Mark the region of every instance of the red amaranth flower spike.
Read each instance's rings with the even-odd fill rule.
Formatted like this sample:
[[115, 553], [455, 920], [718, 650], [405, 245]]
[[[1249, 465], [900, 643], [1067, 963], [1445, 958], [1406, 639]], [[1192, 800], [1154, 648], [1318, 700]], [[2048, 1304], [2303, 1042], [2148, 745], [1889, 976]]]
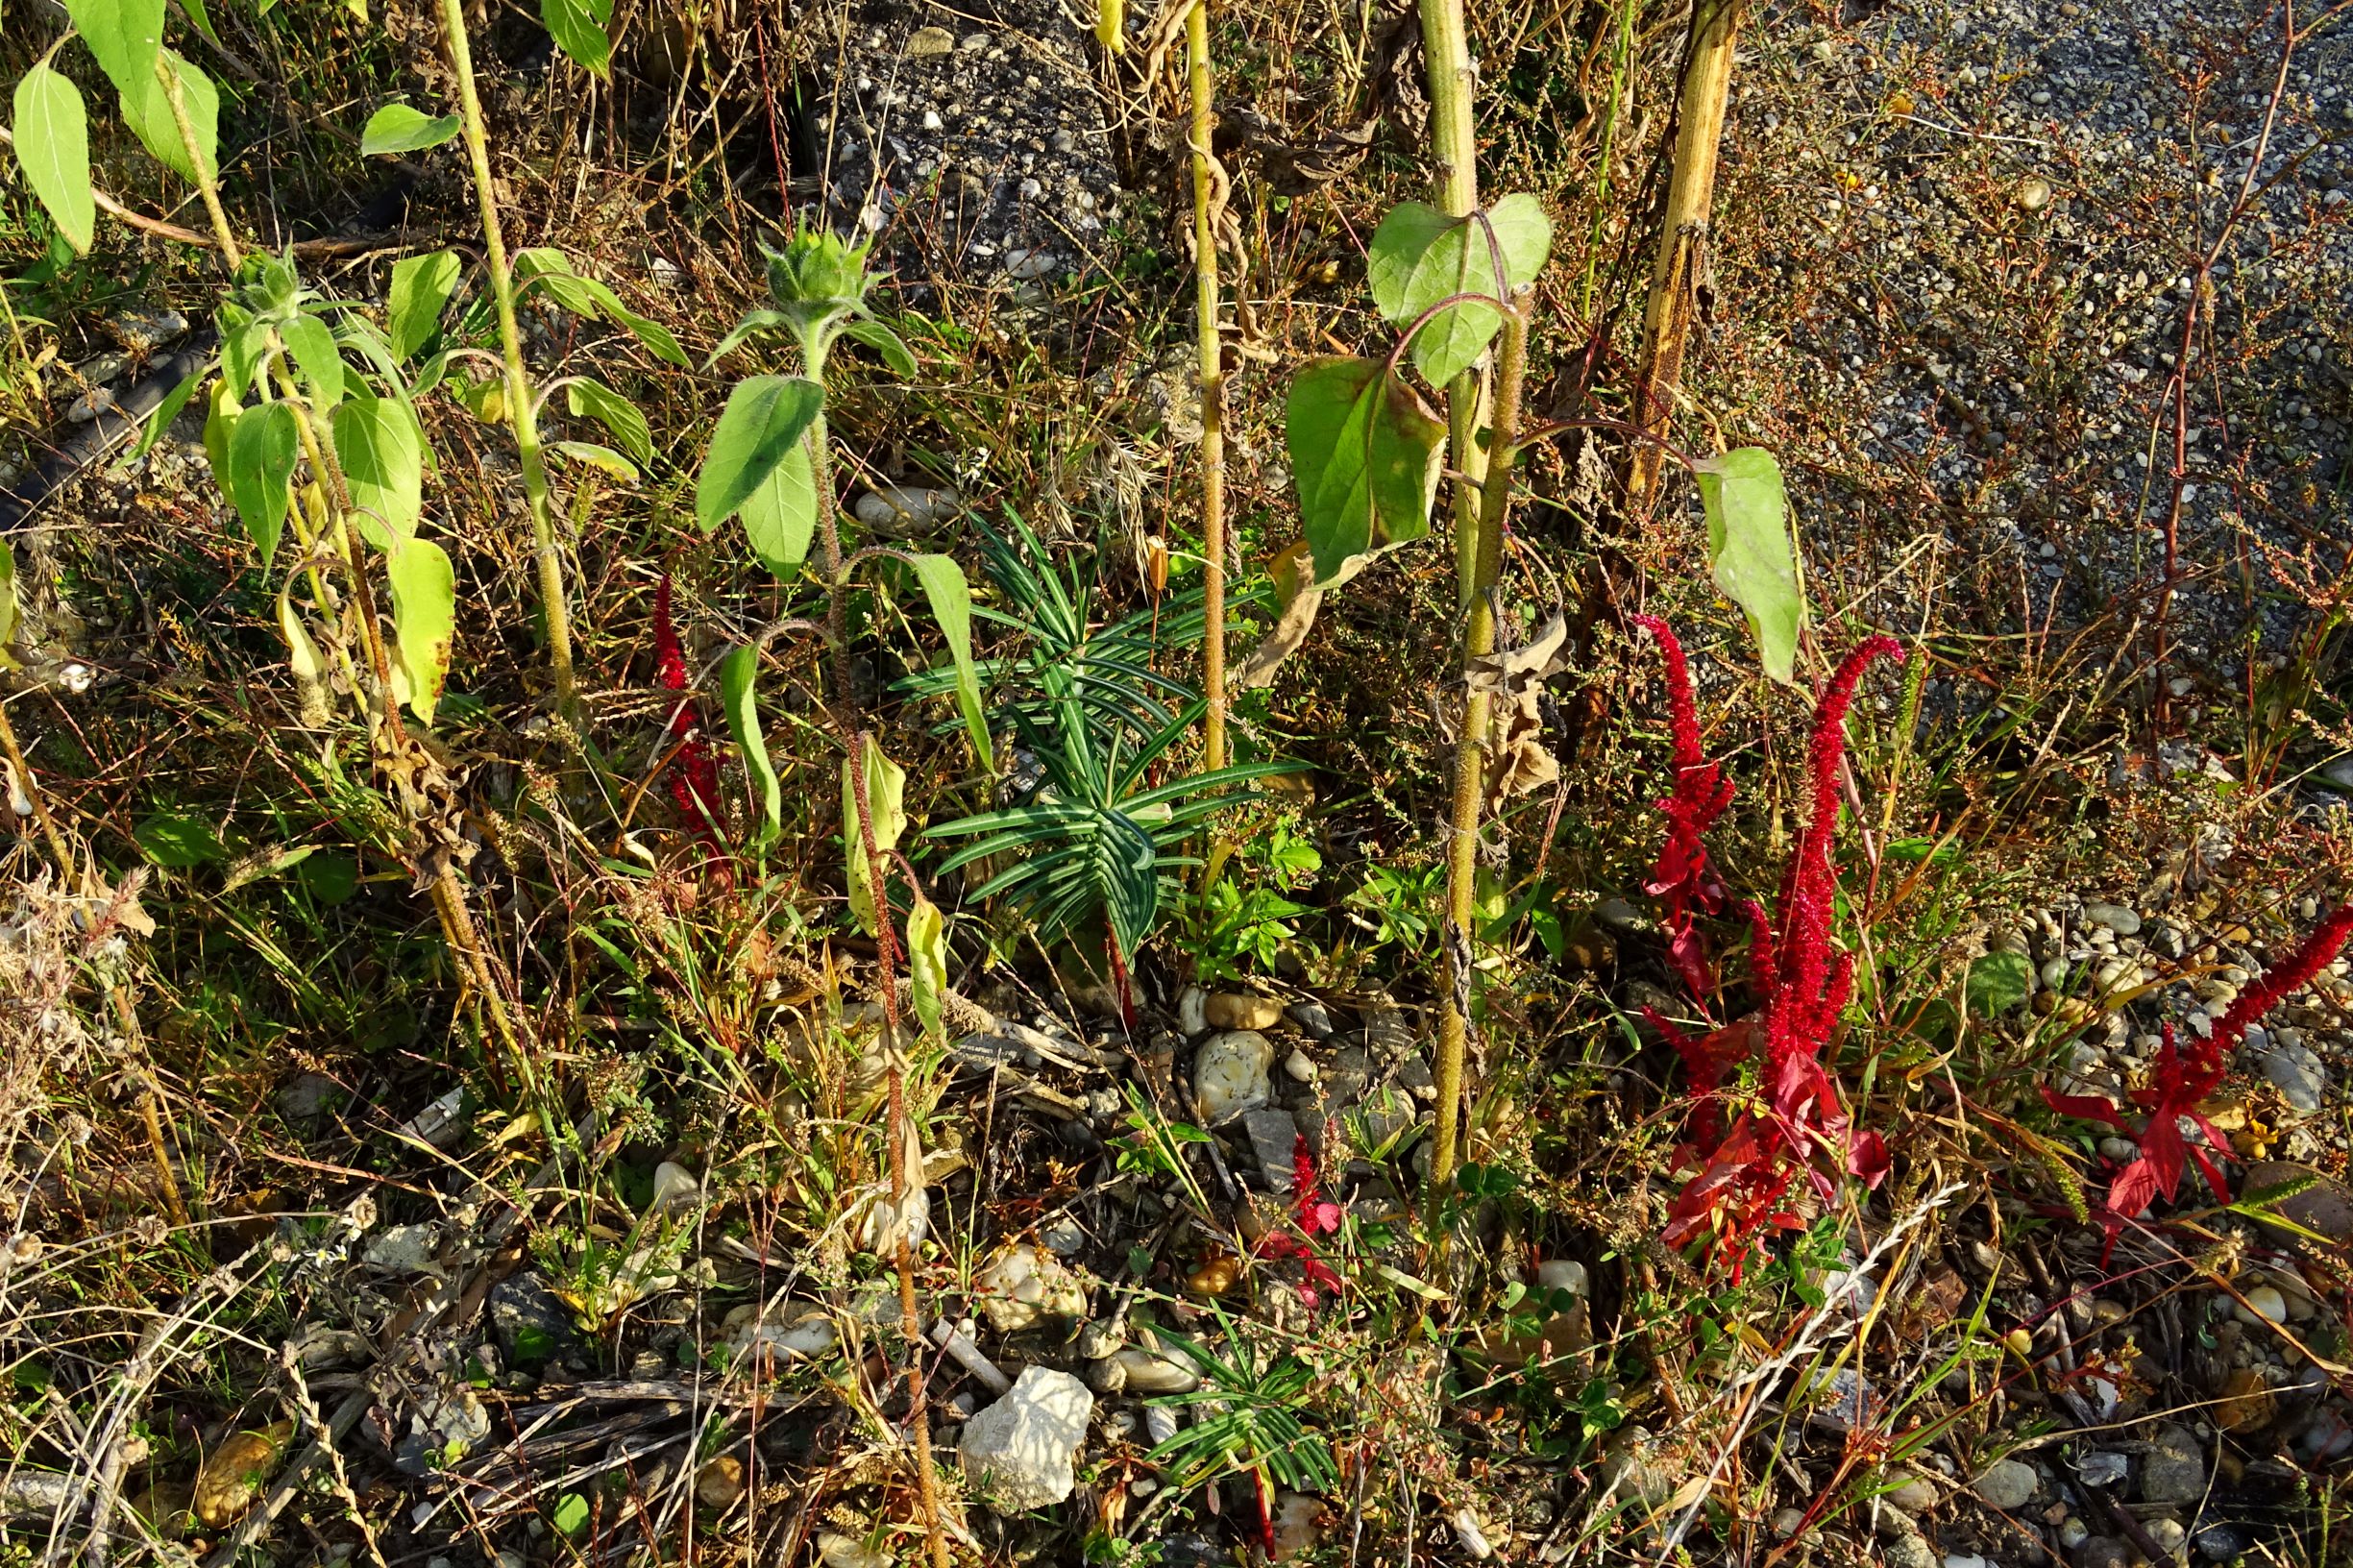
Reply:
[[[723, 821], [716, 758], [700, 728], [698, 705], [691, 697], [680, 697], [665, 727], [665, 746], [676, 745], [676, 768], [667, 778], [668, 791], [693, 831], [713, 855], [726, 854], [718, 824]], [[665, 690], [684, 694], [690, 686], [682, 646], [673, 618], [672, 578], [666, 572], [658, 582], [654, 612], [657, 680]]]
[[[2290, 957], [2273, 966], [2228, 1008], [2204, 1040], [2193, 1040], [2186, 1055], [2177, 1045], [2174, 1025], [2166, 1022], [2148, 1088], [2131, 1092], [2130, 1102], [2149, 1113], [2137, 1133], [2141, 1154], [2119, 1171], [2110, 1187], [2105, 1223], [2112, 1237], [2159, 1195], [2172, 1202], [2189, 1160], [2194, 1160], [2218, 1200], [2229, 1201], [2225, 1178], [2206, 1149], [2190, 1144], [2180, 1130], [2181, 1118], [2190, 1118], [2215, 1149], [2228, 1149], [2227, 1140], [2198, 1108], [2224, 1077], [2223, 1055], [2242, 1041], [2246, 1030], [2286, 996], [2304, 987], [2334, 959], [2353, 936], [2353, 902], [2335, 911]], [[2108, 1125], [2129, 1135], [2135, 1131], [2116, 1103], [2104, 1097], [2061, 1094], [2045, 1086], [2040, 1091], [2047, 1104], [2061, 1115]]]
[[1702, 749], [1694, 691], [1685, 654], [1673, 629], [1659, 617], [1639, 616], [1632, 618], [1660, 646], [1670, 700], [1674, 786], [1671, 796], [1655, 803], [1668, 821], [1668, 833], [1646, 885], [1646, 892], [1660, 899], [1670, 939], [1669, 959], [1696, 1001], [1703, 1001], [1714, 988], [1714, 978], [1694, 916], [1718, 911], [1724, 902], [1725, 889], [1707, 856], [1703, 837], [1733, 797], [1733, 785], [1722, 776], [1722, 765], [1706, 760]]

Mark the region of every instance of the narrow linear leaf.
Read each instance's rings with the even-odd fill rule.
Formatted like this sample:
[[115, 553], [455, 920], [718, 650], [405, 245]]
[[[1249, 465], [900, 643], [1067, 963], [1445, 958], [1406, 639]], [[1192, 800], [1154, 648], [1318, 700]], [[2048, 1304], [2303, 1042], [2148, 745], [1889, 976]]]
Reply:
[[737, 747], [761, 795], [762, 818], [761, 844], [771, 842], [781, 830], [781, 786], [767, 748], [756, 707], [755, 684], [758, 665], [758, 649], [748, 644], [735, 649], [723, 658], [720, 671], [722, 699]]
[[1772, 453], [1760, 448], [1742, 448], [1696, 465], [1696, 478], [1706, 521], [1711, 570], [1718, 587], [1743, 610], [1757, 643], [1761, 664], [1771, 679], [1795, 685], [1794, 662], [1803, 606], [1791, 537], [1786, 525], [1786, 500], [1781, 474]]
[[586, 463], [626, 483], [636, 483], [640, 477], [639, 469], [622, 453], [608, 447], [593, 443], [561, 440], [548, 443], [546, 450], [570, 460]]
[[12, 547], [0, 540], [0, 668], [14, 669], [19, 664], [10, 648], [15, 633], [19, 613]]
[[439, 318], [460, 277], [462, 261], [454, 251], [445, 250], [428, 255], [404, 257], [393, 265], [388, 299], [387, 321], [391, 353], [396, 361], [405, 362], [432, 338], [438, 328]]
[[222, 47], [222, 42], [209, 16], [205, 0], [181, 0], [182, 9], [204, 37], [217, 47]]
[[86, 253], [94, 242], [95, 207], [90, 179], [86, 113], [81, 94], [71, 81], [44, 63], [36, 64], [21, 77], [12, 97], [12, 127], [16, 158], [37, 199], [76, 252]]
[[817, 524], [818, 502], [807, 439], [796, 443], [775, 469], [740, 509], [747, 539], [756, 555], [781, 581], [789, 582], [797, 577], [805, 562]]
[[179, 416], [205, 380], [211, 375], [214, 367], [208, 362], [192, 371], [174, 387], [149, 415], [132, 453], [133, 461], [147, 454]]
[[991, 763], [993, 753], [971, 650], [970, 619], [971, 602], [969, 587], [961, 568], [951, 556], [938, 553], [918, 555], [912, 564], [955, 664], [957, 700], [979, 759], [985, 768]]
[[429, 116], [406, 104], [390, 104], [379, 109], [370, 118], [363, 129], [360, 150], [364, 156], [395, 154], [429, 149], [447, 142], [458, 135], [463, 122], [457, 115]]
[[706, 532], [735, 514], [785, 458], [815, 421], [822, 405], [822, 389], [815, 380], [782, 376], [762, 376], [737, 384], [717, 425], [697, 485], [696, 519]]
[[249, 407], [236, 415], [228, 441], [227, 489], [266, 573], [282, 534], [290, 495], [290, 482], [298, 455], [298, 436], [293, 410], [282, 402]]
[[405, 703], [422, 723], [430, 724], [451, 660], [455, 626], [454, 574], [449, 555], [437, 545], [425, 539], [410, 539], [389, 554], [387, 567], [400, 665], [406, 678]]

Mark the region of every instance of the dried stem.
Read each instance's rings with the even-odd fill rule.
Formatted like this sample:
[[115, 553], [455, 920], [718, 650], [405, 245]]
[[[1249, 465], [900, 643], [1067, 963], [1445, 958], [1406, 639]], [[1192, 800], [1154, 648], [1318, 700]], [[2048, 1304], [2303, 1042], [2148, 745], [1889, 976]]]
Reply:
[[1224, 390], [1219, 327], [1220, 296], [1215, 233], [1217, 211], [1223, 203], [1222, 180], [1212, 151], [1213, 87], [1208, 28], [1208, 0], [1194, 0], [1188, 20], [1189, 73], [1193, 185], [1198, 360], [1202, 410], [1201, 480], [1205, 602], [1204, 663], [1206, 770], [1215, 772], [1226, 766], [1225, 587], [1226, 537], [1224, 507]]

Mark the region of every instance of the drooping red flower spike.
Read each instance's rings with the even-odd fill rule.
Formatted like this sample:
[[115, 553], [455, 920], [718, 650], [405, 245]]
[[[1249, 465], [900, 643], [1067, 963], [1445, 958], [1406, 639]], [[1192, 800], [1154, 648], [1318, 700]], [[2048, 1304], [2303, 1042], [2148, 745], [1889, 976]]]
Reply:
[[1326, 1292], [1336, 1296], [1343, 1285], [1336, 1273], [1314, 1255], [1311, 1241], [1314, 1237], [1333, 1235], [1339, 1230], [1344, 1213], [1338, 1204], [1320, 1193], [1318, 1170], [1305, 1135], [1295, 1135], [1293, 1151], [1294, 1218], [1308, 1239], [1302, 1239], [1280, 1231], [1271, 1231], [1260, 1239], [1255, 1255], [1277, 1260], [1296, 1259], [1302, 1267], [1301, 1298], [1311, 1310], [1320, 1305]]
[[1655, 804], [1667, 820], [1668, 833], [1646, 885], [1647, 893], [1660, 899], [1669, 938], [1669, 960], [1695, 1000], [1703, 1003], [1715, 980], [1694, 917], [1718, 911], [1724, 902], [1725, 889], [1708, 857], [1703, 839], [1733, 798], [1733, 785], [1723, 776], [1721, 765], [1707, 760], [1702, 750], [1694, 692], [1685, 653], [1672, 628], [1660, 618], [1639, 615], [1632, 620], [1660, 646], [1670, 701], [1673, 752], [1673, 792]]
[[2224, 1054], [2242, 1041], [2246, 1030], [2284, 998], [2308, 984], [2353, 938], [2353, 902], [2340, 908], [2294, 951], [2241, 994], [2201, 1040], [2194, 1038], [2186, 1054], [2177, 1045], [2174, 1026], [2167, 1021], [2148, 1087], [2131, 1093], [2131, 1103], [2148, 1113], [2137, 1130], [2125, 1117], [2124, 1108], [2105, 1097], [2062, 1094], [2043, 1086], [2042, 1097], [2058, 1114], [2107, 1125], [2138, 1139], [2141, 1153], [2120, 1170], [2111, 1183], [2103, 1221], [2112, 1241], [2124, 1223], [2146, 1208], [2155, 1197], [2175, 1198], [2188, 1160], [2194, 1159], [2218, 1199], [2228, 1202], [2227, 1181], [2205, 1148], [2190, 1145], [2179, 1125], [2187, 1116], [2216, 1150], [2230, 1147], [2223, 1136], [2198, 1108], [2225, 1076]]
[[[665, 727], [665, 747], [676, 746], [676, 766], [667, 779], [668, 791], [693, 831], [712, 854], [723, 856], [726, 851], [717, 825], [723, 821], [716, 759], [700, 726], [699, 707], [691, 696], [680, 696]], [[665, 572], [657, 586], [654, 614], [657, 680], [665, 690], [685, 695], [690, 685], [682, 646], [673, 618], [672, 577]]]
[[[1889, 1168], [1887, 1147], [1878, 1134], [1853, 1129], [1823, 1059], [1852, 989], [1852, 956], [1832, 950], [1836, 882], [1831, 854], [1839, 812], [1846, 720], [1861, 676], [1874, 660], [1902, 654], [1892, 638], [1873, 637], [1851, 650], [1819, 698], [1808, 741], [1809, 817], [1783, 877], [1773, 916], [1752, 901], [1746, 909], [1753, 936], [1747, 955], [1756, 1016], [1695, 1040], [1653, 1014], [1651, 1019], [1682, 1058], [1698, 1104], [1686, 1161], [1699, 1170], [1679, 1195], [1661, 1238], [1674, 1247], [1696, 1241], [1738, 1277], [1761, 1232], [1802, 1225], [1783, 1200], [1801, 1176], [1826, 1201], [1845, 1174], [1875, 1188]], [[1730, 792], [1714, 775], [1696, 780], [1685, 763], [1698, 755], [1696, 722], [1677, 705], [1678, 799], [1703, 805]], [[1761, 1056], [1760, 1101], [1726, 1129], [1720, 1088], [1741, 1064]], [[1648, 625], [1667, 652], [1671, 684], [1686, 692], [1689, 680], [1670, 633]], [[1682, 825], [1674, 802], [1663, 802], [1674, 833]], [[1694, 838], [1680, 868], [1703, 856]]]

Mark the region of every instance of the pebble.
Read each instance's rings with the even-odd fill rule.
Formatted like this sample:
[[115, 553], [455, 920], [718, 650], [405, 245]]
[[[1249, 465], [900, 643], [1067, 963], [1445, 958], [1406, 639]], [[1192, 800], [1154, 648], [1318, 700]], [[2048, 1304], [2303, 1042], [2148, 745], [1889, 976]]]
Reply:
[[2169, 1518], [2157, 1518], [2147, 1522], [2145, 1527], [2153, 1541], [2169, 1555], [2175, 1553], [2187, 1539], [2187, 1530], [2179, 1521]]
[[1295, 1047], [1287, 1057], [1284, 1064], [1286, 1073], [1294, 1080], [1301, 1083], [1313, 1083], [1317, 1079], [1318, 1069], [1314, 1062], [1304, 1049]]
[[2071, 1551], [2083, 1544], [2090, 1534], [2089, 1529], [2080, 1518], [2071, 1515], [2060, 1525], [2059, 1539], [2063, 1549]]
[[1146, 1395], [1187, 1393], [1200, 1387], [1199, 1376], [1189, 1366], [1136, 1345], [1127, 1345], [1117, 1350], [1110, 1360], [1123, 1374], [1125, 1389], [1132, 1394]]
[[1009, 1393], [973, 1415], [960, 1435], [959, 1458], [964, 1471], [984, 1495], [1016, 1511], [1048, 1507], [1068, 1498], [1075, 1485], [1074, 1459], [1084, 1441], [1094, 1399], [1079, 1379], [1054, 1369], [1033, 1366], [1024, 1369]]
[[2084, 1540], [2076, 1550], [2075, 1561], [2078, 1568], [2131, 1568], [2136, 1559], [2133, 1551], [2121, 1540], [2105, 1536], [2091, 1536]]
[[1077, 1318], [1087, 1312], [1086, 1286], [1053, 1256], [1035, 1247], [1018, 1245], [1006, 1249], [980, 1271], [973, 1281], [974, 1303], [999, 1334], [1016, 1333], [1050, 1318]]
[[2264, 1078], [2279, 1090], [2293, 1109], [2308, 1115], [2322, 1111], [2328, 1085], [2327, 1071], [2317, 1056], [2307, 1047], [2289, 1047], [2275, 1043], [2256, 1057], [2256, 1064]]
[[1785, 1507], [1777, 1512], [1773, 1521], [1773, 1527], [1777, 1535], [1783, 1539], [1794, 1538], [1805, 1525], [1805, 1515], [1803, 1510], [1794, 1507]]
[[1180, 994], [1177, 1011], [1178, 1026], [1187, 1039], [1194, 1039], [1207, 1032], [1209, 1027], [1206, 1016], [1207, 992], [1199, 986], [1189, 986]]
[[1217, 993], [1208, 996], [1204, 1008], [1204, 1016], [1210, 1028], [1223, 1030], [1263, 1031], [1275, 1027], [1283, 1017], [1282, 1005], [1274, 998], [1246, 993]]
[[2285, 1298], [2279, 1290], [2269, 1286], [2259, 1286], [2244, 1292], [2244, 1305], [2234, 1303], [2234, 1314], [2253, 1327], [2262, 1321], [2280, 1323], [2287, 1321], [2288, 1310]]
[[963, 496], [953, 488], [914, 487], [884, 483], [857, 498], [851, 510], [859, 522], [884, 534], [902, 535], [940, 524], [963, 506]]
[[2157, 1505], [2184, 1505], [2203, 1497], [2208, 1482], [2204, 1452], [2196, 1437], [2182, 1426], [2168, 1424], [2158, 1429], [2143, 1465], [2140, 1487], [2141, 1502]]
[[1287, 1017], [1311, 1038], [1319, 1041], [1330, 1038], [1336, 1031], [1334, 1022], [1327, 1009], [1318, 1001], [1309, 1000], [1293, 1004], [1287, 1011]]
[[1973, 1485], [1973, 1492], [1987, 1507], [2006, 1512], [2022, 1508], [2032, 1499], [2041, 1479], [2029, 1465], [2014, 1459], [2004, 1458], [1995, 1463], [1977, 1477]]
[[2225, 1562], [2241, 1556], [2251, 1548], [2252, 1538], [2244, 1530], [2235, 1524], [2223, 1523], [2206, 1527], [2197, 1532], [2192, 1543], [2203, 1557], [2212, 1562]]
[[740, 1458], [730, 1455], [723, 1455], [707, 1462], [699, 1473], [696, 1483], [696, 1497], [704, 1507], [723, 1511], [741, 1498], [746, 1488], [744, 1464]]
[[1946, 1555], [1943, 1559], [1943, 1568], [1990, 1568], [1988, 1560], [1979, 1555], [1954, 1553]]
[[2095, 1451], [2081, 1457], [2076, 1465], [2077, 1478], [2084, 1486], [2104, 1488], [2120, 1484], [2129, 1473], [2129, 1459], [2124, 1454], [2111, 1451]]
[[2138, 913], [2124, 906], [2101, 902], [2087, 902], [2083, 907], [2083, 916], [2086, 920], [2104, 927], [2118, 936], [2137, 935], [2142, 930], [2142, 918]]
[[1913, 1473], [1898, 1471], [1905, 1477], [1901, 1483], [1881, 1494], [1881, 1500], [1903, 1513], [1917, 1515], [1935, 1506], [1940, 1495], [1938, 1489], [1924, 1478]]
[[1536, 1273], [1538, 1286], [1550, 1290], [1561, 1290], [1581, 1298], [1589, 1294], [1589, 1281], [1585, 1264], [1573, 1260], [1550, 1260], [1539, 1264]]
[[1242, 1118], [1245, 1137], [1271, 1189], [1280, 1194], [1294, 1191], [1298, 1130], [1290, 1112], [1274, 1108], [1255, 1108], [1244, 1113]]
[[1196, 1115], [1206, 1123], [1218, 1124], [1245, 1110], [1264, 1105], [1272, 1095], [1268, 1073], [1274, 1052], [1265, 1036], [1255, 1031], [1239, 1030], [1213, 1035], [1201, 1048], [1194, 1063], [1193, 1085]]

